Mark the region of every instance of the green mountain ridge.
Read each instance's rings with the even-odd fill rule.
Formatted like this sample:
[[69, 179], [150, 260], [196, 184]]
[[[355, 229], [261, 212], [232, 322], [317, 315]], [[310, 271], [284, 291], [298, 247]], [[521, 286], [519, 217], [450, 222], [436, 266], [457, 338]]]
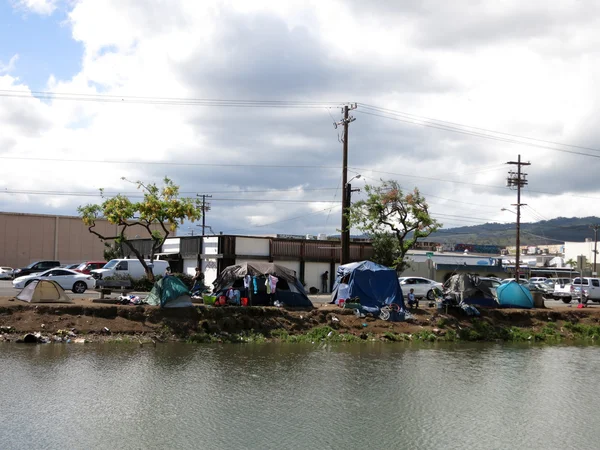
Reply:
[[[562, 217], [536, 222], [521, 223], [521, 245], [561, 244], [567, 241], [584, 242], [586, 238], [594, 240], [594, 230], [589, 227], [600, 223], [600, 218], [592, 216], [588, 217], [576, 217], [568, 218]], [[486, 223], [486, 224], [443, 229], [431, 235], [424, 240], [450, 244], [454, 243], [508, 246], [514, 246], [516, 238], [516, 224], [498, 223]]]

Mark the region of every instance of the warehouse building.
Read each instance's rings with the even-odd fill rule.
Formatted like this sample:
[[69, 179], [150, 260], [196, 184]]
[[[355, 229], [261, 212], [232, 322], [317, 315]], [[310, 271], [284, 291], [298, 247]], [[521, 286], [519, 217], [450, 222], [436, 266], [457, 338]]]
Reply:
[[[33, 262], [41, 260], [57, 260], [64, 264], [70, 264], [90, 260], [104, 260], [104, 244], [98, 237], [90, 233], [80, 217], [71, 216], [0, 212], [0, 266], [23, 267]], [[118, 232], [118, 227], [105, 220], [97, 220], [95, 229], [101, 234], [115, 236]], [[141, 227], [131, 227], [126, 234], [130, 238], [147, 236], [147, 231]]]

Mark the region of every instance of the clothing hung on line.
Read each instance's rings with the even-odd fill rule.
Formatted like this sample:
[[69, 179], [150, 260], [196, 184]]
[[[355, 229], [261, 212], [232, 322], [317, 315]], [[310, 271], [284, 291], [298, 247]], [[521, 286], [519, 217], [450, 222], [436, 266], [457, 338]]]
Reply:
[[265, 283], [267, 294], [274, 294], [276, 291], [276, 286], [278, 281], [277, 277], [271, 275], [267, 275], [265, 282]]

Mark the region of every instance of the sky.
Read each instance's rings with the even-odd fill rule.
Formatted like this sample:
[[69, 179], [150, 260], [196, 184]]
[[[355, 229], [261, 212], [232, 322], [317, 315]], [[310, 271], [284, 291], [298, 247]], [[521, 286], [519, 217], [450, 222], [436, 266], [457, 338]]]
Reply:
[[[522, 155], [529, 184], [522, 192], [523, 221], [579, 216], [600, 216], [600, 130], [596, 125], [600, 116], [599, 43], [600, 3], [580, 0], [533, 1], [502, 0], [408, 1], [208, 0], [197, 2], [166, 0], [0, 0], [0, 211], [75, 215], [79, 205], [100, 201], [99, 188], [110, 194], [140, 195], [129, 181], [160, 182], [166, 175], [179, 185], [185, 196], [212, 195], [205, 223], [216, 233], [255, 234], [335, 234], [340, 227], [342, 146], [340, 122], [343, 105], [356, 104], [349, 129], [349, 170], [354, 200], [364, 199], [364, 184], [377, 185], [383, 180], [396, 179], [406, 191], [418, 187], [429, 202], [431, 214], [447, 228], [490, 222], [513, 222], [516, 192], [506, 187], [507, 163]], [[178, 234], [200, 233], [198, 225], [185, 223]]]

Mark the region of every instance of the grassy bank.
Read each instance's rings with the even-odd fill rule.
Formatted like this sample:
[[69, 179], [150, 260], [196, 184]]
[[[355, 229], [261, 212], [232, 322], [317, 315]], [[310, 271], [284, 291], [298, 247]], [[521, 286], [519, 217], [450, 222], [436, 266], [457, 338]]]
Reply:
[[201, 306], [183, 309], [160, 309], [156, 307], [136, 306], [99, 305], [84, 301], [69, 305], [37, 305], [0, 301], [0, 340], [15, 342], [28, 333], [36, 333], [43, 341], [54, 342], [119, 341], [140, 343], [174, 341], [197, 343], [219, 342], [258, 343], [270, 341], [316, 343], [320, 342], [419, 341], [453, 341], [542, 342], [554, 343], [573, 341], [600, 341], [600, 309], [526, 310], [482, 310], [480, 318], [469, 317], [459, 310], [440, 313], [434, 309], [421, 309], [415, 312], [413, 321], [392, 323], [370, 317], [358, 318], [351, 311], [327, 305], [310, 311], [292, 311], [279, 308], [254, 307], [250, 308], [232, 307], [218, 308]]

